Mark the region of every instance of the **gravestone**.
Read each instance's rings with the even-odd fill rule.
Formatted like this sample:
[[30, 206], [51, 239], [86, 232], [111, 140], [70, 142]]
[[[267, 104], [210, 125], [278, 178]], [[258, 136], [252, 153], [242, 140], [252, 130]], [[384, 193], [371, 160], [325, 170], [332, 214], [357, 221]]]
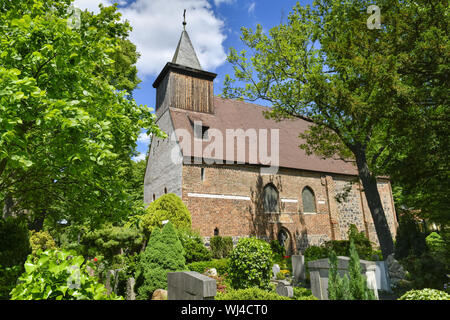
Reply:
[[292, 267], [294, 278], [294, 283], [297, 283], [306, 279], [305, 269], [304, 256], [300, 254], [298, 255], [293, 255], [291, 256], [292, 260]]
[[107, 293], [108, 295], [112, 293], [113, 292], [117, 294], [118, 284], [119, 281], [118, 280], [119, 272], [122, 270], [120, 269], [116, 269], [112, 270], [108, 270], [107, 274], [106, 275], [106, 279], [105, 286], [107, 290]]
[[282, 280], [284, 281], [278, 281], [278, 283], [276, 287], [276, 291], [279, 295], [291, 298], [292, 296], [293, 298], [293, 288], [288, 281]]
[[[329, 264], [328, 258], [325, 258], [308, 262], [308, 266], [310, 274], [311, 291], [314, 296], [321, 300], [328, 300], [328, 281], [330, 265]], [[376, 267], [375, 262], [372, 261], [360, 260], [361, 270], [362, 274], [366, 276], [368, 287], [374, 291], [376, 299], [378, 299], [378, 293], [375, 272]], [[342, 256], [337, 256], [337, 270], [340, 277], [342, 277], [346, 274], [349, 275], [348, 271], [350, 258]]]
[[281, 271], [279, 270], [281, 270], [279, 265], [278, 264], [274, 264], [272, 268], [273, 275], [273, 279], [276, 279], [277, 274]]
[[128, 280], [127, 278], [126, 291], [126, 300], [136, 300], [136, 295], [134, 291], [135, 281], [135, 279], [133, 278], [129, 278]]
[[217, 292], [216, 280], [194, 271], [186, 271], [182, 272], [172, 272], [168, 273], [168, 300], [213, 300]]
[[387, 292], [391, 292], [390, 278], [389, 277], [387, 266], [385, 261], [375, 261], [376, 267], [375, 273], [377, 286], [378, 290], [382, 290]]

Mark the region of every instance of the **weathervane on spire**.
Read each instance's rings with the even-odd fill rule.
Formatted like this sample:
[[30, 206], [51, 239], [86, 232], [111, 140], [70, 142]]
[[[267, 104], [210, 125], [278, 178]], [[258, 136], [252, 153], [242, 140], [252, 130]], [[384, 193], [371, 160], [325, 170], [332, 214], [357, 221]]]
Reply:
[[184, 20], [182, 24], [183, 24], [183, 28], [185, 31], [185, 27], [187, 23], [186, 22], [186, 9], [184, 9], [183, 18]]

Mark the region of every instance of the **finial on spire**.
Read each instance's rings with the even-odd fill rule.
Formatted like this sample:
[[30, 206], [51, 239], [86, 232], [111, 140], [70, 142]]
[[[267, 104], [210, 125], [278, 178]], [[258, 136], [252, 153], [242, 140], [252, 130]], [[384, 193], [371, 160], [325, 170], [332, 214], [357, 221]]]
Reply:
[[186, 23], [187, 25], [186, 20], [186, 9], [184, 9], [183, 18], [184, 19], [182, 25], [183, 23], [183, 28], [185, 31]]

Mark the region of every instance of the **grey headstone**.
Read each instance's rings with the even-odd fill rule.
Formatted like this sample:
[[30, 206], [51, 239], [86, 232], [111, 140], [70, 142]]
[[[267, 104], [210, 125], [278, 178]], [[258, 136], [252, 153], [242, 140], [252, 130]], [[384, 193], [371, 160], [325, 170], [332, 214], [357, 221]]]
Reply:
[[279, 295], [291, 298], [292, 296], [293, 298], [293, 288], [288, 281], [279, 281], [276, 287], [276, 291]]
[[273, 276], [273, 278], [276, 278], [277, 275], [280, 271], [280, 266], [278, 264], [274, 264], [272, 268]]
[[[308, 266], [310, 273], [311, 292], [314, 296], [321, 300], [328, 300], [328, 279], [330, 266], [327, 258], [308, 262]], [[367, 280], [367, 284], [374, 292], [376, 298], [378, 299], [378, 292], [375, 273], [376, 268], [376, 264], [372, 261], [360, 260], [361, 270], [362, 274], [364, 274]], [[338, 273], [342, 278], [345, 274], [349, 275], [349, 265], [350, 257], [338, 256], [337, 259], [337, 269]]]
[[216, 280], [194, 271], [185, 271], [183, 272], [174, 272], [168, 273], [168, 300], [211, 300], [215, 297], [217, 289]]
[[304, 256], [300, 254], [298, 255], [293, 255], [291, 256], [292, 260], [292, 266], [295, 284], [301, 281], [306, 279], [305, 270]]
[[133, 278], [129, 278], [128, 280], [127, 278], [126, 293], [126, 300], [136, 300], [136, 295], [134, 291], [135, 281], [135, 279]]

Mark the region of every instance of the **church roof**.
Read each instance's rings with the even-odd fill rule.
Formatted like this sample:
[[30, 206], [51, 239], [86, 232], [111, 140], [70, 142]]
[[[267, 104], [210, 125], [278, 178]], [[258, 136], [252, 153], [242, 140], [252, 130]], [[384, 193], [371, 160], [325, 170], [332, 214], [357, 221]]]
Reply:
[[[298, 135], [308, 129], [310, 123], [301, 119], [277, 121], [265, 118], [263, 112], [270, 108], [235, 100], [214, 97], [214, 114], [210, 114], [175, 108], [169, 108], [174, 129], [186, 129], [191, 135], [191, 149], [182, 150], [183, 156], [203, 158], [202, 151], [193, 147], [194, 143], [193, 123], [200, 120], [204, 126], [221, 131], [223, 138], [223, 151], [213, 155], [210, 159], [236, 161], [238, 149], [237, 143], [235, 143], [234, 155], [226, 154], [226, 129], [241, 129], [245, 131], [249, 129], [255, 129], [258, 134], [263, 129], [267, 129], [267, 155], [271, 156], [271, 129], [279, 129], [279, 167], [349, 175], [357, 175], [357, 168], [353, 163], [332, 159], [324, 159], [315, 155], [307, 155], [305, 151], [298, 146], [304, 142]], [[259, 145], [258, 152], [252, 149], [253, 156], [256, 152], [256, 159], [249, 155], [249, 148], [250, 144], [247, 138], [245, 146], [245, 164], [261, 165], [265, 163], [259, 156]], [[203, 150], [212, 142], [203, 140], [202, 144]]]
[[184, 66], [192, 68], [201, 70], [201, 66], [198, 59], [195, 51], [188, 34], [185, 30], [183, 30], [174, 55], [172, 61], [174, 63]]

